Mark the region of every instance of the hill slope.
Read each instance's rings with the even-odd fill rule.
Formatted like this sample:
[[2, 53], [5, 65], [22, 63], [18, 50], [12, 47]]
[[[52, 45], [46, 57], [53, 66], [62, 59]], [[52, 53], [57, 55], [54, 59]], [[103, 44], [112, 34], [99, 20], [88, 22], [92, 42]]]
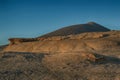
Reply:
[[94, 22], [88, 22], [90, 23], [82, 24], [74, 25], [62, 28], [55, 31], [49, 33], [39, 37], [46, 37], [59, 36], [64, 36], [68, 35], [77, 34], [88, 32], [99, 32], [110, 31], [110, 29], [105, 28], [105, 27]]

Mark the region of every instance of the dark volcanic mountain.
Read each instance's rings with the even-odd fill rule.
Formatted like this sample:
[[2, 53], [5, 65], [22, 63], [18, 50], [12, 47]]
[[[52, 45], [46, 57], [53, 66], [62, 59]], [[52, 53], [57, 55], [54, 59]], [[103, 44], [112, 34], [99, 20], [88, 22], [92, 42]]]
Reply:
[[110, 31], [110, 29], [105, 28], [105, 27], [94, 22], [89, 22], [85, 24], [80, 24], [76, 25], [68, 26], [57, 30], [49, 33], [39, 37], [46, 37], [59, 36], [64, 36], [74, 34], [78, 34], [86, 32], [101, 32]]

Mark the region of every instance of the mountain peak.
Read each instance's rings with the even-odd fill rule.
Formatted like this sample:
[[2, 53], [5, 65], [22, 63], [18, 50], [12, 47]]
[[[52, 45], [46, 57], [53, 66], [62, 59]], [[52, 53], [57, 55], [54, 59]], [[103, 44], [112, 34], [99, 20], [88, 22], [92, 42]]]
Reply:
[[97, 24], [99, 23], [93, 22], [89, 22], [86, 24]]
[[85, 24], [82, 24], [73, 25], [65, 27], [64, 27], [55, 31], [49, 33], [41, 36], [39, 37], [46, 37], [59, 36], [64, 36], [68, 35], [77, 34], [88, 32], [102, 32], [109, 31], [111, 30], [101, 25], [96, 23], [97, 22], [89, 22]]

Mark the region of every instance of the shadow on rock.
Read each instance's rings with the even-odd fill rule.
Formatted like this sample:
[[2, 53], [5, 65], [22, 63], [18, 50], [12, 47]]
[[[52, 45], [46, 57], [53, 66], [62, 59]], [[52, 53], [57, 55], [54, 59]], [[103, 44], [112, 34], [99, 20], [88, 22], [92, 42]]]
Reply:
[[115, 57], [111, 56], [107, 56], [98, 54], [95, 54], [96, 58], [96, 61], [93, 63], [98, 64], [105, 64], [109, 63], [114, 64], [120, 64], [120, 58]]

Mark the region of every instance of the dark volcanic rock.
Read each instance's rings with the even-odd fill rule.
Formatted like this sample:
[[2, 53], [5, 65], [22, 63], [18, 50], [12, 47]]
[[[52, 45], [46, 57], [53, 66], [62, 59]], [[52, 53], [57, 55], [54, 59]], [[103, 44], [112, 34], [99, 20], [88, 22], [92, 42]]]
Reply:
[[105, 27], [94, 22], [89, 22], [85, 24], [80, 24], [76, 25], [68, 26], [57, 30], [49, 33], [39, 37], [46, 37], [59, 36], [64, 36], [74, 34], [78, 34], [88, 32], [101, 32], [110, 31], [110, 29], [105, 28]]

